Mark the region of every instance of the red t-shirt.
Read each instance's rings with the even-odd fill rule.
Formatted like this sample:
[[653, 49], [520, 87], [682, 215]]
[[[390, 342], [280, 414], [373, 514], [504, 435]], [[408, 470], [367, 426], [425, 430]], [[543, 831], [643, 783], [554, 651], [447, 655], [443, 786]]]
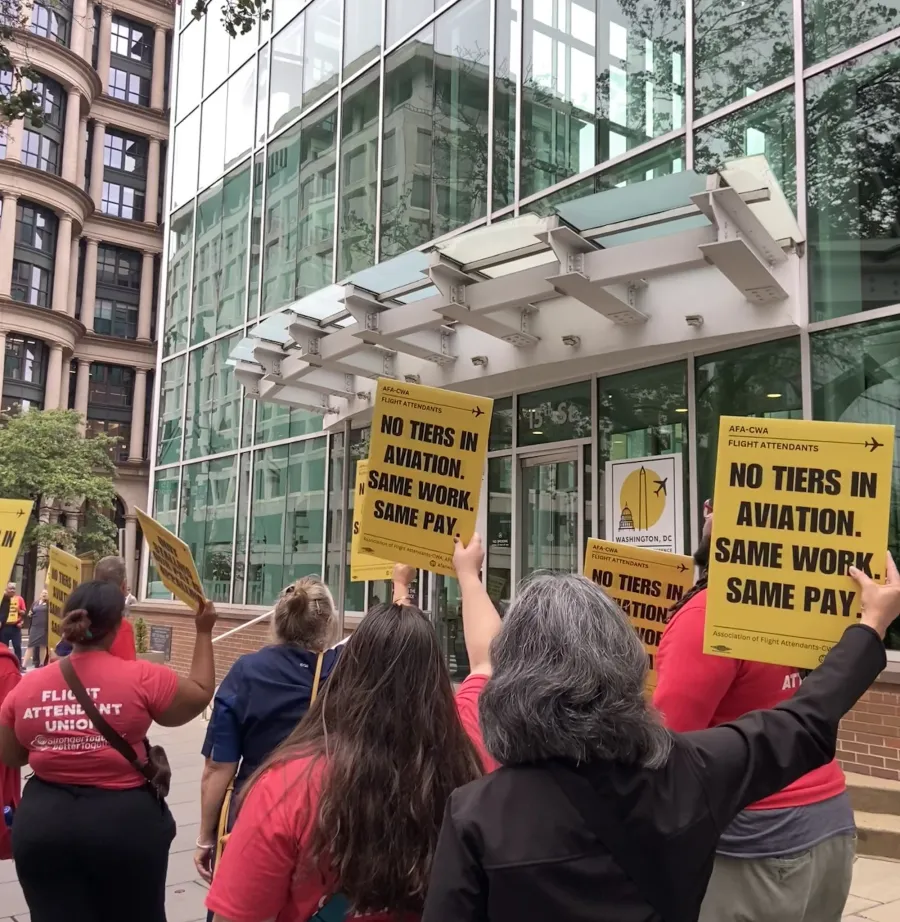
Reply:
[[132, 626], [128, 620], [123, 618], [121, 624], [111, 645], [108, 651], [113, 655], [124, 660], [136, 660], [136, 653], [134, 635]]
[[[7, 646], [0, 644], [0, 705], [11, 694], [20, 682], [19, 661]], [[9, 806], [17, 807], [20, 801], [21, 781], [21, 772], [19, 768], [11, 768], [0, 763], [0, 808]], [[0, 860], [12, 859], [11, 838], [5, 822], [0, 821]]]
[[[233, 922], [261, 922], [272, 919], [278, 922], [307, 922], [335, 890], [337, 882], [329, 876], [304, 867], [299, 855], [309, 841], [315, 819], [324, 766], [321, 759], [303, 758], [284, 763], [265, 773], [253, 787], [242, 807], [238, 820], [228, 842], [206, 901], [210, 910]], [[484, 759], [486, 754], [478, 721], [477, 701], [488, 677], [475, 674], [464, 681], [456, 696], [458, 712], [463, 726]], [[412, 922], [418, 917], [410, 915], [404, 921], [395, 915], [375, 914], [364, 917], [369, 922]], [[491, 759], [486, 766], [488, 772], [498, 765]]]
[[[111, 748], [86, 716], [63, 678], [59, 663], [55, 662], [44, 668], [29, 672], [7, 697], [0, 708], [0, 725], [13, 728], [19, 743], [30, 751], [29, 764], [37, 776], [48, 782], [83, 785], [116, 790], [140, 787], [146, 780]], [[125, 661], [105, 651], [71, 653], [71, 661], [101, 714], [135, 749], [140, 759], [146, 757], [143, 741], [153, 720], [171, 705], [177, 691], [178, 677], [174, 671], [165, 666], [141, 660]]]
[[[801, 683], [798, 669], [703, 654], [703, 646], [707, 593], [703, 590], [687, 602], [666, 626], [656, 657], [658, 681], [652, 702], [662, 713], [666, 726], [677, 732], [702, 730], [732, 721], [754, 710], [771, 708], [792, 696]], [[803, 806], [832, 798], [845, 790], [845, 779], [838, 762], [832, 762], [807, 774], [781, 791], [753, 805], [748, 809], [773, 809]]]

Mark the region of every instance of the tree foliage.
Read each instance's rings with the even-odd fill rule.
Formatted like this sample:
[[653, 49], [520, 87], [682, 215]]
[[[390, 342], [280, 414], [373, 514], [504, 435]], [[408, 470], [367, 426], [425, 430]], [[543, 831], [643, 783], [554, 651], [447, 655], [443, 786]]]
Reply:
[[113, 522], [101, 510], [110, 509], [116, 503], [113, 482], [114, 465], [109, 454], [119, 440], [102, 435], [85, 438], [80, 431], [81, 414], [68, 410], [31, 411], [0, 417], [0, 497], [33, 500], [37, 511], [42, 505], [85, 510], [83, 526], [77, 534], [58, 524], [42, 522], [35, 515], [26, 533], [23, 548], [58, 546], [71, 552], [101, 555], [115, 552], [117, 531]]
[[42, 125], [43, 110], [38, 96], [32, 85], [40, 80], [40, 75], [33, 69], [15, 59], [11, 44], [27, 45], [31, 6], [22, 4], [19, 0], [0, 0], [0, 73], [0, 124], [6, 125], [19, 119], [27, 119], [36, 129]]
[[[223, 26], [231, 38], [246, 34], [254, 27], [259, 20], [266, 21], [272, 16], [268, 0], [224, 0], [221, 9]], [[213, 0], [196, 0], [192, 10], [192, 16], [198, 20], [206, 14]]]

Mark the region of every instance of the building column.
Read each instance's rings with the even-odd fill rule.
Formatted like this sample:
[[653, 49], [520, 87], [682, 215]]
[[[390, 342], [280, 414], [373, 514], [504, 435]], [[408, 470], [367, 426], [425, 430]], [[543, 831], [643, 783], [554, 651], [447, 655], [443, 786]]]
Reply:
[[88, 333], [93, 332], [94, 325], [98, 255], [98, 240], [86, 237], [85, 258], [82, 288], [81, 319]]
[[75, 318], [76, 310], [78, 273], [80, 253], [79, 238], [73, 238], [71, 248], [69, 267], [69, 286], [66, 307], [66, 313]]
[[157, 110], [162, 110], [164, 106], [165, 72], [166, 30], [158, 24], [155, 28], [152, 68], [150, 107]]
[[20, 162], [24, 128], [24, 121], [20, 118], [14, 120], [5, 127], [7, 140], [5, 160], [12, 162]]
[[63, 145], [62, 160], [62, 178], [73, 183], [77, 182], [80, 147], [79, 128], [81, 121], [81, 95], [77, 90], [73, 89], [68, 92]]
[[129, 590], [133, 592], [136, 576], [135, 571], [135, 567], [137, 529], [137, 520], [136, 515], [126, 514], [125, 519], [125, 527], [124, 556], [126, 564], [126, 577]]
[[111, 51], [111, 30], [112, 10], [110, 6], [102, 5], [101, 10], [97, 70], [102, 82], [104, 93], [108, 93], [109, 87]]
[[0, 331], [0, 392], [2, 392], [2, 384], [5, 373], [5, 363], [6, 343], [7, 333], [4, 331]]
[[83, 433], [85, 429], [89, 395], [90, 368], [91, 364], [90, 360], [77, 359], [76, 386], [74, 404], [74, 409], [81, 415], [82, 419], [80, 425]]
[[92, 13], [86, 0], [74, 0], [72, 11], [73, 10], [71, 44], [71, 50], [76, 54], [85, 59], [90, 60], [92, 49], [87, 37], [92, 33], [91, 27], [92, 21], [88, 18]]
[[161, 157], [161, 143], [159, 139], [151, 138], [149, 144], [147, 179], [145, 197], [145, 222], [154, 225], [158, 224], [158, 203], [160, 183]]
[[131, 437], [129, 454], [128, 458], [129, 462], [139, 462], [143, 460], [143, 451], [146, 399], [147, 371], [143, 369], [136, 369], [135, 385], [133, 397], [131, 428]]
[[66, 528], [73, 533], [77, 533], [80, 529], [82, 516], [82, 512], [68, 512], [66, 515]]
[[59, 405], [59, 400], [61, 384], [62, 364], [62, 346], [58, 344], [51, 344], [46, 379], [44, 409], [57, 409]]
[[137, 339], [149, 341], [151, 337], [152, 304], [155, 262], [153, 253], [145, 251], [143, 255], [139, 302], [138, 324]]
[[[38, 597], [45, 586], [47, 573], [46, 566], [39, 568], [36, 573], [35, 582], [35, 597]], [[50, 524], [50, 507], [42, 504], [39, 508], [39, 524]], [[45, 556], [47, 552], [47, 549], [44, 545], [39, 551]], [[61, 347], [53, 347], [60, 349], [61, 353]]]
[[71, 364], [74, 359], [71, 356], [63, 360], [60, 386], [59, 405], [61, 409], [69, 409], [69, 390], [71, 370]]
[[56, 248], [52, 302], [52, 309], [63, 313], [67, 312], [69, 297], [71, 256], [72, 248], [72, 226], [73, 220], [71, 215], [65, 214], [59, 216]]
[[13, 254], [15, 243], [15, 231], [18, 195], [7, 191], [3, 196], [2, 218], [0, 218], [0, 295], [10, 296], [11, 289]]
[[82, 117], [79, 122], [78, 151], [78, 158], [76, 174], [76, 183], [80, 189], [84, 190], [86, 183], [87, 154], [88, 140], [87, 136], [88, 132], [88, 121], [86, 117]]
[[101, 212], [102, 200], [102, 192], [104, 172], [104, 151], [106, 127], [105, 123], [95, 120], [94, 125], [90, 185], [90, 196], [93, 200], [96, 210]]

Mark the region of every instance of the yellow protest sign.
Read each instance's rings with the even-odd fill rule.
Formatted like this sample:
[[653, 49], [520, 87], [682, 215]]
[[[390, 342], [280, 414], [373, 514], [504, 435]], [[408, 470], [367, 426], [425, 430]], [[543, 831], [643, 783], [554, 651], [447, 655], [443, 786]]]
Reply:
[[34, 501], [28, 500], [0, 499], [0, 576], [3, 580], [3, 586], [10, 580], [19, 552], [24, 534], [30, 518]]
[[82, 573], [82, 565], [80, 559], [56, 547], [50, 547], [49, 552], [48, 571], [46, 587], [48, 592], [48, 638], [50, 649], [54, 649], [62, 639], [61, 629], [62, 613], [68, 598], [81, 581]]
[[853, 565], [867, 572], [876, 580], [883, 580], [892, 477], [894, 426], [884, 425], [722, 417], [720, 423], [704, 649], [710, 654], [800, 668], [814, 668], [860, 615], [859, 593], [847, 570]]
[[602, 588], [622, 609], [629, 618], [643, 643], [649, 659], [647, 690], [652, 691], [656, 686], [656, 655], [669, 611], [694, 583], [694, 565], [690, 557], [657, 550], [651, 550], [590, 538], [585, 554], [584, 575]]
[[389, 561], [378, 558], [362, 552], [360, 548], [360, 524], [364, 502], [366, 480], [368, 468], [368, 461], [358, 461], [356, 471], [356, 489], [353, 513], [351, 548], [351, 581], [356, 582], [370, 580], [391, 580], [393, 573], [393, 564]]
[[205, 603], [205, 594], [190, 551], [186, 544], [140, 509], [135, 509], [138, 519], [163, 585], [177, 598], [197, 611]]
[[360, 526], [360, 546], [366, 553], [452, 576], [453, 537], [457, 536], [467, 543], [474, 532], [488, 442], [493, 400], [447, 390], [380, 379], [377, 386], [370, 442], [366, 493]]

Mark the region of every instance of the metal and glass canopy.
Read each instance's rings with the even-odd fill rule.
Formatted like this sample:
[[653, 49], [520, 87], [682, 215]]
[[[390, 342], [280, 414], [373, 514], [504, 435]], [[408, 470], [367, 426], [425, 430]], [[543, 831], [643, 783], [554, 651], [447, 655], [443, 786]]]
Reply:
[[795, 217], [763, 156], [730, 162], [716, 174], [704, 175], [689, 171], [586, 196], [560, 205], [548, 216], [527, 214], [458, 234], [354, 274], [342, 285], [330, 285], [266, 317], [233, 350], [228, 360], [250, 397], [325, 414], [327, 426], [368, 411], [376, 378], [385, 376], [483, 393], [502, 387], [506, 376], [525, 371], [537, 384], [544, 366], [573, 375], [595, 366], [599, 356], [659, 355], [691, 338], [706, 338], [711, 346], [717, 337], [797, 325], [792, 311], [799, 280], [798, 248], [804, 243]]

